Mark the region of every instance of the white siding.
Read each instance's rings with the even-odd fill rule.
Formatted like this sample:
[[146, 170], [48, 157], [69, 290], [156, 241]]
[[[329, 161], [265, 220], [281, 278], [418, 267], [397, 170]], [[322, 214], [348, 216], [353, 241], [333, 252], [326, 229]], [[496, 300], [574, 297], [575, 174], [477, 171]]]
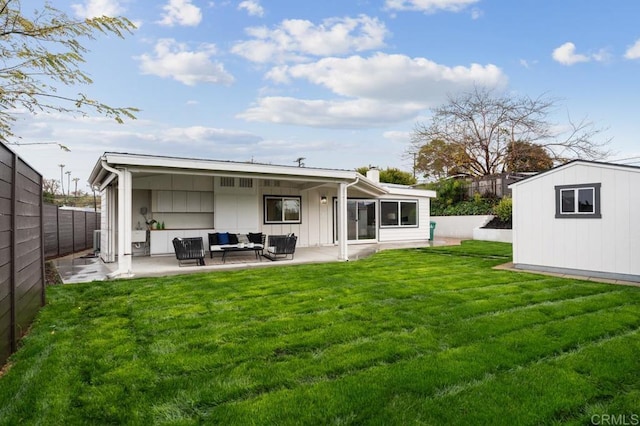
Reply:
[[[573, 163], [527, 180], [513, 186], [514, 212], [514, 263], [546, 267], [629, 275], [640, 275], [640, 191], [640, 170], [590, 163]], [[601, 183], [601, 219], [555, 219], [555, 185]]]
[[258, 205], [258, 200], [256, 194], [216, 194], [214, 203], [215, 209], [214, 217], [216, 230], [222, 232], [243, 233], [256, 232], [259, 228]]

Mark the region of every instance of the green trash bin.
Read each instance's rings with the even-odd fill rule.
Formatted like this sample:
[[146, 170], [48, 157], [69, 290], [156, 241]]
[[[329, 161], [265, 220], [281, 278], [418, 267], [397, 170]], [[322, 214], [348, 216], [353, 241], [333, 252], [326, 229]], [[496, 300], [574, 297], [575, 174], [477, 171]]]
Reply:
[[432, 221], [430, 223], [430, 241], [433, 241], [434, 239], [434, 233], [436, 226], [436, 222]]

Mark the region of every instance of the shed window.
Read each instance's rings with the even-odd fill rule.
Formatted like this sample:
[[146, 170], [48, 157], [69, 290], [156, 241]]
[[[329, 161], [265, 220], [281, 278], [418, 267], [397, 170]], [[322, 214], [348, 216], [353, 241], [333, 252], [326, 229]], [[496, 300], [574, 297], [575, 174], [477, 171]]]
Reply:
[[556, 218], [601, 218], [600, 203], [600, 183], [595, 183], [591, 184], [565, 185], [555, 187], [556, 195]]

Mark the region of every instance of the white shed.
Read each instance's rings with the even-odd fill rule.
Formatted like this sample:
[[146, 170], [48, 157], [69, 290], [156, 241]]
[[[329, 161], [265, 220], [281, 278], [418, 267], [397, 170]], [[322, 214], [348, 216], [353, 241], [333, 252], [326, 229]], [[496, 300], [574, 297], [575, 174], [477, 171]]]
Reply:
[[516, 268], [640, 282], [640, 167], [577, 160], [517, 182], [511, 185], [513, 200], [513, 261]]

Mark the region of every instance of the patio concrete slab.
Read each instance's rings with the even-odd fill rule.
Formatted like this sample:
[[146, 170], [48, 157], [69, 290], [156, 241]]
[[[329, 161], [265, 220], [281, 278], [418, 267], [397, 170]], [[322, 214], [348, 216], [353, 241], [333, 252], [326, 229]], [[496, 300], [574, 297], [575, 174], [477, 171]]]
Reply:
[[[150, 277], [240, 269], [256, 268], [297, 264], [338, 262], [338, 246], [326, 246], [324, 247], [301, 247], [296, 249], [294, 259], [272, 261], [268, 259], [256, 260], [253, 252], [230, 254], [223, 265], [220, 255], [216, 255], [211, 259], [208, 252], [205, 261], [205, 266], [197, 266], [194, 262], [180, 267], [174, 255], [160, 256], [147, 256], [133, 257], [132, 262], [133, 277]], [[105, 263], [99, 258], [85, 252], [57, 259], [53, 261], [64, 284], [107, 280], [107, 275], [116, 271], [118, 263]], [[439, 238], [432, 242], [425, 240], [400, 243], [353, 244], [348, 247], [350, 261], [365, 258], [381, 250], [415, 248], [461, 244], [459, 239]]]
[[108, 274], [112, 273], [116, 268], [116, 264], [107, 264], [101, 261], [100, 259], [89, 252], [82, 252], [53, 260], [53, 263], [64, 284], [106, 280]]

